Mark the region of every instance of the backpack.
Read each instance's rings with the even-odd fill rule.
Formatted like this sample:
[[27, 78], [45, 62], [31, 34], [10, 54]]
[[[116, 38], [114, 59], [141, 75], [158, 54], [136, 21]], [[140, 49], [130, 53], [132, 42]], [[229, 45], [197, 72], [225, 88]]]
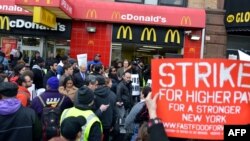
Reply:
[[63, 96], [63, 97], [59, 103], [54, 107], [53, 107], [50, 105], [46, 105], [44, 101], [43, 100], [40, 95], [38, 97], [40, 100], [43, 106], [43, 111], [41, 117], [43, 133], [43, 138], [44, 140], [48, 140], [53, 137], [61, 135], [60, 134], [60, 118], [62, 111], [60, 108], [61, 105], [65, 98], [65, 96]]

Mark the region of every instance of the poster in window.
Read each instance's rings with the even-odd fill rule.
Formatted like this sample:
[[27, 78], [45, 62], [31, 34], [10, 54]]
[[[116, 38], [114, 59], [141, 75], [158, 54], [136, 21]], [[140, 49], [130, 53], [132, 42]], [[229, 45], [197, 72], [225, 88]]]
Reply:
[[1, 39], [3, 40], [1, 41], [2, 45], [0, 46], [2, 46], [1, 51], [5, 53], [6, 58], [10, 59], [8, 58], [10, 58], [10, 54], [12, 50], [17, 48], [17, 40], [12, 38], [5, 38], [7, 37]]

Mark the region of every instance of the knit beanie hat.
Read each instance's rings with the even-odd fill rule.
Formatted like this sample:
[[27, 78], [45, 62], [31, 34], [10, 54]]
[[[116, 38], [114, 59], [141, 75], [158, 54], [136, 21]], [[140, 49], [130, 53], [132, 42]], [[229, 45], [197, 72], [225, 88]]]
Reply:
[[0, 95], [2, 95], [8, 97], [13, 97], [17, 95], [18, 90], [18, 86], [16, 84], [9, 82], [1, 82], [0, 85]]
[[79, 88], [77, 92], [77, 96], [76, 97], [78, 102], [77, 104], [83, 105], [87, 105], [91, 103], [94, 99], [94, 92], [89, 88], [85, 86], [84, 86], [80, 88]]
[[55, 77], [51, 77], [47, 80], [47, 84], [50, 88], [51, 89], [58, 89], [59, 85], [59, 81], [57, 77], [53, 76]]
[[69, 117], [63, 120], [61, 126], [61, 132], [62, 136], [69, 140], [75, 140], [78, 133], [79, 132], [83, 129], [80, 128], [86, 124], [86, 120], [83, 116], [79, 116], [77, 117]]

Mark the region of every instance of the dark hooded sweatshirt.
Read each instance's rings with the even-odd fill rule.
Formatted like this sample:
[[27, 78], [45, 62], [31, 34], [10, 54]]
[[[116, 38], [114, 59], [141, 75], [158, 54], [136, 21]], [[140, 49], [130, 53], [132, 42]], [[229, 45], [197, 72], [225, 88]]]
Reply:
[[99, 119], [101, 120], [104, 129], [110, 129], [113, 125], [115, 121], [116, 116], [115, 109], [116, 99], [116, 95], [111, 91], [109, 87], [105, 86], [100, 86], [94, 91], [95, 97], [95, 101], [94, 99], [95, 105], [95, 107], [98, 108], [103, 104], [107, 105], [108, 103], [109, 105], [109, 106], [107, 110], [105, 111], [100, 115], [99, 114]]
[[9, 99], [4, 99], [0, 100], [0, 141], [17, 141], [15, 140], [22, 141], [37, 141], [41, 139], [41, 135], [42, 129], [41, 124], [36, 115], [34, 111], [35, 110], [29, 109], [31, 108], [22, 107], [21, 103], [18, 99], [14, 98], [7, 98]]

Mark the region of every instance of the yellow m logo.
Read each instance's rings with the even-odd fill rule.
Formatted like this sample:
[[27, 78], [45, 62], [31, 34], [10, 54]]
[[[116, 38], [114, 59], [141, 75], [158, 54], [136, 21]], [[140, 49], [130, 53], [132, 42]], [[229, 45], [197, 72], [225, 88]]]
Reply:
[[127, 38], [127, 34], [129, 31], [129, 40], [132, 40], [132, 31], [130, 26], [125, 26], [127, 27], [121, 26], [120, 27], [118, 30], [117, 35], [117, 39], [120, 39], [121, 33], [122, 30], [122, 36], [123, 34], [122, 38], [125, 39]]
[[95, 9], [89, 9], [86, 14], [86, 18], [97, 18], [97, 14]]
[[94, 41], [93, 40], [89, 40], [88, 43], [88, 45], [90, 45], [94, 46]]
[[145, 33], [148, 33], [146, 34], [147, 38], [147, 41], [150, 41], [151, 39], [151, 34], [153, 33], [152, 37], [153, 35], [153, 41], [156, 42], [156, 33], [154, 28], [150, 28], [150, 31], [148, 28], [144, 28], [144, 29], [141, 35], [141, 41], [144, 41], [145, 37]]
[[10, 18], [6, 16], [2, 17], [4, 16], [0, 16], [0, 29], [5, 29], [6, 26], [6, 30], [10, 30], [9, 21], [10, 23], [9, 19]]
[[110, 18], [115, 19], [119, 20], [121, 15], [120, 12], [116, 11], [115, 10], [112, 14], [112, 17]]
[[[178, 30], [177, 29], [173, 31], [174, 30], [169, 29], [166, 34], [165, 38], [165, 42], [168, 43], [169, 42], [169, 38], [171, 39], [171, 43], [174, 43], [175, 39], [175, 36], [177, 36], [177, 43], [180, 44], [180, 35]], [[170, 34], [170, 37], [169, 36]]]
[[181, 25], [191, 25], [192, 24], [191, 20], [189, 16], [183, 16], [181, 20]]

